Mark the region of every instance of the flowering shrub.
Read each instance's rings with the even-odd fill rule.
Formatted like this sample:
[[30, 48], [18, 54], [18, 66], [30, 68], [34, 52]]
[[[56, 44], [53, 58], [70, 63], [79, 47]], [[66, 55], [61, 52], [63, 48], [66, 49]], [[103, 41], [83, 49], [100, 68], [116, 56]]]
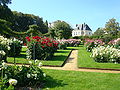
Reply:
[[80, 45], [81, 40], [77, 39], [69, 39], [65, 40], [67, 39], [61, 39], [63, 40], [58, 40], [60, 44], [59, 43], [59, 48], [62, 49], [66, 49], [68, 45], [70, 47], [75, 47]]
[[79, 46], [81, 42], [81, 40], [79, 39], [68, 39], [67, 41], [66, 39], [67, 46], [71, 46], [70, 47], [72, 46], [73, 47]]
[[108, 44], [112, 46], [112, 44], [115, 48], [120, 49], [120, 38], [119, 38], [115, 40], [111, 40]]
[[48, 60], [52, 58], [54, 54], [55, 50], [56, 51], [58, 47], [58, 42], [52, 39], [46, 37], [42, 38], [43, 37], [34, 36], [36, 37], [33, 37], [29, 38], [31, 37], [26, 37], [27, 41], [27, 48], [28, 46], [27, 53], [27, 59], [35, 59], [44, 60]]
[[22, 65], [23, 66], [19, 66], [13, 65], [15, 66], [9, 66], [5, 64], [7, 63], [3, 62], [2, 63], [0, 66], [0, 74], [2, 78], [2, 81], [3, 87], [8, 87], [10, 85], [14, 85], [12, 86], [17, 85], [15, 86], [20, 87], [33, 86], [42, 84], [46, 78], [46, 74], [41, 70], [41, 63], [38, 63], [36, 60], [35, 64], [32, 63], [31, 62], [29, 67]]
[[97, 47], [92, 50], [92, 54], [91, 57], [93, 57], [96, 62], [116, 62], [120, 63], [120, 50], [112, 47], [113, 46], [109, 47], [111, 46], [104, 47], [106, 46], [99, 46]]
[[[3, 36], [0, 36], [0, 50], [3, 50], [1, 51], [1, 55], [2, 57], [0, 57], [0, 60], [6, 60], [8, 54], [8, 50], [10, 50], [9, 44], [10, 44], [11, 40], [3, 37]], [[4, 54], [2, 55], [2, 53], [4, 53], [5, 52], [6, 54], [5, 55]], [[4, 55], [4, 56], [3, 56]]]
[[15, 39], [11, 39], [12, 42], [11, 42], [9, 46], [10, 46], [10, 49], [8, 53], [9, 53], [8, 56], [16, 56], [20, 55], [21, 50], [22, 46], [22, 41], [19, 40], [14, 38]]
[[103, 43], [102, 40], [98, 39], [93, 40], [95, 39], [86, 39], [84, 44], [86, 47], [87, 51], [91, 52], [93, 48], [98, 46], [99, 45], [104, 45], [104, 41]]
[[65, 40], [58, 40], [59, 43], [58, 46], [59, 49], [67, 49], [67, 44]]

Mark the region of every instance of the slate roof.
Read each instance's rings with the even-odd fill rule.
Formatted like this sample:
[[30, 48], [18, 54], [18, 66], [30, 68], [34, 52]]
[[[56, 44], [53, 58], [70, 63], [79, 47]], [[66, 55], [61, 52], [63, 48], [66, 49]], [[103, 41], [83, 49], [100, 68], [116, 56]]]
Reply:
[[78, 30], [87, 30], [92, 31], [88, 25], [84, 23], [85, 24], [78, 24], [80, 25], [76, 24], [77, 31]]

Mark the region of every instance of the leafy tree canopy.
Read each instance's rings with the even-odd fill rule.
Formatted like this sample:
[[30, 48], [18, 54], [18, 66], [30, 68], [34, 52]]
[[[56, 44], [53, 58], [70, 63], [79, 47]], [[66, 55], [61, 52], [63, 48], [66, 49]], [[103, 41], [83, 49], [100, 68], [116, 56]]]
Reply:
[[[54, 22], [54, 27], [53, 28], [57, 31], [55, 32], [59, 35], [62, 35], [58, 33], [62, 33], [63, 37], [63, 38], [67, 39], [70, 38], [72, 31], [72, 29], [70, 25], [64, 21], [62, 21], [58, 20]], [[61, 30], [62, 30], [62, 31], [61, 32]]]
[[10, 22], [12, 22], [14, 18], [13, 15], [12, 11], [7, 7], [5, 6], [0, 5], [0, 19], [2, 19], [6, 20]]
[[110, 34], [114, 35], [112, 36], [117, 35], [118, 31], [120, 27], [119, 28], [119, 23], [115, 21], [117, 20], [113, 18], [111, 19], [107, 22], [106, 21], [105, 28], [104, 30], [109, 34]]
[[103, 28], [99, 28], [94, 32], [93, 36], [102, 36], [106, 33], [105, 32]]
[[24, 14], [20, 12], [15, 11], [13, 12], [15, 19], [11, 28], [16, 31], [21, 32], [21, 31], [24, 32], [29, 29], [29, 25], [33, 25], [34, 24], [38, 26], [40, 28], [38, 29], [42, 34], [43, 32], [43, 34], [48, 32], [48, 28], [43, 21], [43, 19], [38, 16], [36, 16], [32, 14]]

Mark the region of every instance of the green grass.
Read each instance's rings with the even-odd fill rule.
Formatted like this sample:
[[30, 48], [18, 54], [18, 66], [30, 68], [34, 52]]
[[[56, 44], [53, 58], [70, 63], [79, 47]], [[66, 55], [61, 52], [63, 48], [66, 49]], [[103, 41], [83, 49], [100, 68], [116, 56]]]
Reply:
[[85, 48], [84, 46], [83, 48], [82, 44], [79, 48], [78, 61], [78, 67], [84, 67], [97, 68], [105, 68], [116, 69], [120, 69], [120, 64], [108, 63], [99, 63], [94, 61], [93, 58], [90, 57], [91, 53], [92, 52], [87, 52]]
[[46, 88], [49, 88], [49, 90], [120, 90], [119, 84], [120, 82], [120, 74], [103, 73], [88, 72], [70, 71], [54, 70], [50, 70], [44, 69], [46, 70], [42, 70], [46, 73], [48, 77], [47, 76], [47, 81], [45, 85], [45, 88], [42, 90], [46, 90]]
[[[53, 58], [52, 59], [52, 60], [45, 61], [41, 60], [39, 61], [43, 63], [43, 65], [54, 65], [61, 66], [62, 65], [64, 61], [67, 57], [69, 54], [71, 50], [71, 48], [66, 49], [68, 50], [59, 50], [55, 53]], [[26, 58], [26, 49], [28, 49], [24, 47], [24, 49], [23, 47], [20, 55], [21, 56], [19, 56], [15, 58], [16, 62], [17, 63], [28, 64], [28, 60]], [[7, 60], [9, 62], [14, 63], [14, 58], [12, 57], [8, 57]], [[33, 60], [32, 61], [33, 63]]]

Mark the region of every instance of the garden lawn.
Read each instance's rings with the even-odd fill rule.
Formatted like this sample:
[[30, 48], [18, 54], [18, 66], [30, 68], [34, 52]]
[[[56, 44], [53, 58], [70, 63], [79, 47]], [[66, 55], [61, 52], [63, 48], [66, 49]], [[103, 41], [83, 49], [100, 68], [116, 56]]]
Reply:
[[[72, 48], [68, 48], [67, 50], [59, 50], [56, 52], [55, 53], [53, 58], [51, 59], [53, 60], [43, 61], [45, 60], [40, 60], [41, 63], [42, 61], [43, 65], [48, 65], [61, 66], [69, 54]], [[29, 64], [28, 60], [29, 62], [29, 60], [26, 59], [26, 49], [28, 49], [24, 47], [24, 49], [23, 47], [20, 55], [21, 56], [16, 57], [15, 59], [16, 63], [27, 64]], [[8, 62], [13, 63], [14, 63], [14, 58], [12, 57], [8, 57], [7, 60]], [[33, 60], [30, 61], [34, 62]]]
[[47, 81], [45, 85], [45, 88], [43, 90], [47, 90], [46, 88], [50, 88], [48, 90], [120, 90], [120, 74], [103, 73], [87, 72], [71, 71], [69, 71], [55, 70], [51, 70], [43, 69], [43, 70], [47, 75]]
[[120, 64], [110, 63], [99, 63], [94, 61], [93, 58], [90, 57], [91, 53], [92, 52], [87, 52], [85, 46], [84, 48], [82, 44], [79, 48], [78, 61], [78, 67], [82, 67], [95, 68], [105, 68], [116, 69], [120, 69]]

